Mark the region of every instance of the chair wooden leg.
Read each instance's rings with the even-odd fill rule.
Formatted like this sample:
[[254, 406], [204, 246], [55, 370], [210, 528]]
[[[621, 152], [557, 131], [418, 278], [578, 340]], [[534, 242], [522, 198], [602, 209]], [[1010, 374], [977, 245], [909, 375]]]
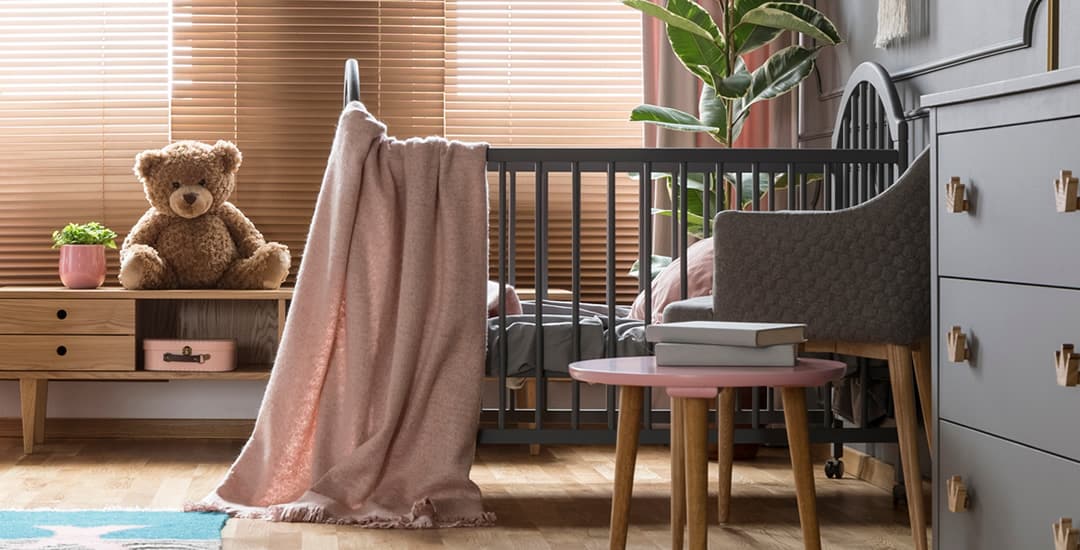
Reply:
[[690, 550], [704, 550], [707, 546], [707, 494], [708, 490], [707, 461], [708, 415], [709, 399], [684, 399], [684, 431], [686, 435], [685, 447], [686, 459], [686, 471], [687, 517]]
[[630, 506], [638, 446], [643, 402], [643, 388], [636, 386], [622, 386], [620, 391], [614, 487], [611, 511], [611, 522], [609, 540], [609, 549], [614, 550], [623, 550], [626, 546]]
[[685, 469], [685, 434], [683, 428], [683, 400], [679, 398], [671, 398], [671, 409], [670, 443], [671, 451], [671, 522], [672, 550], [682, 550], [684, 542], [684, 536], [686, 521], [686, 492]]
[[821, 550], [820, 533], [816, 505], [816, 495], [813, 474], [813, 467], [810, 455], [807, 412], [805, 398], [805, 387], [784, 387], [782, 391], [786, 429], [793, 473], [796, 488], [798, 508], [803, 538], [804, 548], [808, 550]]
[[46, 413], [45, 405], [47, 401], [47, 380], [37, 379], [20, 379], [21, 416], [24, 453], [29, 454], [33, 453], [35, 443], [42, 443], [44, 439], [44, 425]]
[[905, 482], [910, 522], [916, 550], [927, 550], [928, 546], [917, 441], [918, 426], [915, 411], [915, 404], [912, 357], [912, 350], [909, 346], [889, 345], [888, 350], [890, 380], [895, 409], [901, 461]]
[[918, 391], [922, 414], [924, 421], [924, 429], [927, 440], [928, 449], [932, 450], [932, 384], [930, 342], [922, 342], [917, 349], [913, 351], [913, 359], [916, 385]]
[[722, 524], [729, 522], [731, 499], [733, 459], [734, 459], [734, 432], [735, 400], [736, 390], [732, 388], [722, 388], [719, 393], [717, 414], [718, 446], [718, 464], [719, 468], [718, 485], [718, 521]]

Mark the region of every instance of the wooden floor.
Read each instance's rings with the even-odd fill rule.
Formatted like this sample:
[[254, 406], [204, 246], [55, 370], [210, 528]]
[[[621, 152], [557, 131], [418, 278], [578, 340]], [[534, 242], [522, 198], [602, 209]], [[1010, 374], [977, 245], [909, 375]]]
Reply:
[[[530, 457], [523, 447], [481, 447], [472, 477], [482, 488], [487, 508], [499, 516], [495, 528], [415, 531], [366, 530], [336, 526], [274, 523], [231, 519], [224, 530], [225, 550], [256, 549], [306, 550], [420, 548], [562, 549], [606, 548], [613, 451], [611, 447], [547, 447], [539, 457]], [[46, 443], [36, 455], [23, 457], [19, 440], [0, 438], [0, 508], [84, 508], [127, 507], [179, 509], [185, 501], [199, 499], [213, 488], [239, 450], [239, 441], [79, 441]], [[710, 547], [726, 549], [801, 549], [794, 491], [786, 454], [768, 449], [759, 459], [735, 464], [731, 526], [710, 525]], [[866, 483], [850, 479], [830, 481], [822, 476], [820, 464], [816, 469], [823, 544], [828, 549], [904, 549], [912, 547], [905, 510], [893, 509], [890, 494]], [[631, 548], [668, 548], [668, 453], [664, 447], [643, 447], [639, 457], [629, 539]], [[716, 479], [716, 463], [710, 464], [710, 479]], [[715, 481], [709, 493], [715, 500]]]

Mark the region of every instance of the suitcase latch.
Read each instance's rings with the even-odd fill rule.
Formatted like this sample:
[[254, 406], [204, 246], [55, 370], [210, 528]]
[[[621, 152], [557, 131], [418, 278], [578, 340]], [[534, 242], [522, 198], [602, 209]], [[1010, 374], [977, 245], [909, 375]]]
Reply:
[[210, 359], [211, 355], [207, 353], [201, 354], [193, 354], [190, 346], [183, 346], [181, 354], [168, 353], [164, 353], [163, 358], [165, 362], [197, 363], [201, 364]]

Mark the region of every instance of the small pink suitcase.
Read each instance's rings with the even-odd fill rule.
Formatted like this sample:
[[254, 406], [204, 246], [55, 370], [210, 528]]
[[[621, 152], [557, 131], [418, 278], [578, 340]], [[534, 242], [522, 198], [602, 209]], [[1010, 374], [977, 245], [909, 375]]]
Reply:
[[231, 371], [236, 368], [236, 341], [227, 339], [203, 340], [145, 339], [143, 345], [145, 356], [144, 369], [148, 371], [179, 371], [222, 372]]

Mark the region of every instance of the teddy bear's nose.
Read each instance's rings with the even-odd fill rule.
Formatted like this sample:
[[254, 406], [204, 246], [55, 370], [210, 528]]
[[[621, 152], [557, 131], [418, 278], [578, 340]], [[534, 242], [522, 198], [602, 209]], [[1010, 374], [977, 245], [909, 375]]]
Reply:
[[193, 193], [187, 193], [183, 195], [183, 198], [186, 203], [190, 205], [194, 203], [197, 199], [198, 198], [197, 194]]

